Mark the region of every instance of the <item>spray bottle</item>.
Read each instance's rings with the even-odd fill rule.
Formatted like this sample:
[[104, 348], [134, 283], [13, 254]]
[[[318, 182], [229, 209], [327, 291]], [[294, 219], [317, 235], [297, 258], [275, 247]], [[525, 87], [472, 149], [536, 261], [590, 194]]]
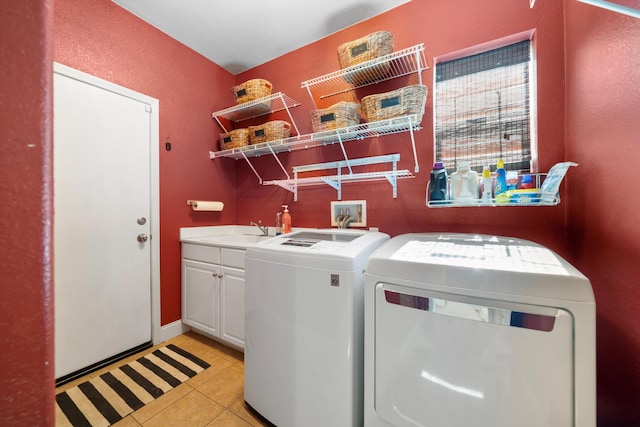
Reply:
[[291, 232], [291, 217], [288, 209], [288, 205], [282, 205], [283, 209], [284, 207], [284, 211], [282, 214], [282, 234], [286, 234]]

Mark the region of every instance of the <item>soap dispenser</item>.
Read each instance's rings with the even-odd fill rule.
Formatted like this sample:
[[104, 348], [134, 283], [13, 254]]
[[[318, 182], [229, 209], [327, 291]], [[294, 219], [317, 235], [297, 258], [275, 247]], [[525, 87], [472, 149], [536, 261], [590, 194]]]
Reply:
[[282, 214], [282, 234], [286, 234], [291, 232], [291, 217], [288, 209], [288, 205], [282, 205], [283, 209], [284, 207], [284, 211]]

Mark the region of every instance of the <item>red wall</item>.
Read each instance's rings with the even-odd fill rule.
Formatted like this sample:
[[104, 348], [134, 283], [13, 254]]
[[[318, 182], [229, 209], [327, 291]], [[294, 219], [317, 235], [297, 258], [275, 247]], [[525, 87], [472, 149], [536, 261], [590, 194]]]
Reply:
[[52, 131], [51, 0], [39, 0], [24, 2], [0, 2], [0, 127], [2, 134], [0, 145], [0, 249], [0, 372], [0, 424], [7, 426], [53, 425], [54, 379], [53, 366], [52, 247], [52, 180], [51, 135]]
[[[235, 223], [235, 178], [233, 161], [225, 159], [213, 167], [208, 155], [208, 150], [213, 150], [216, 130], [211, 117], [211, 112], [225, 107], [233, 101], [230, 89], [234, 82], [234, 77], [223, 69], [108, 0], [56, 0], [54, 18], [54, 60], [58, 62], [158, 99], [160, 108], [160, 194], [161, 324], [165, 324], [181, 319], [179, 228], [188, 226], [230, 224]], [[193, 213], [186, 204], [186, 199], [220, 200], [226, 204], [222, 213]], [[173, 149], [167, 152], [164, 147], [168, 137]]]
[[[341, 44], [378, 30], [389, 30], [395, 35], [395, 50], [425, 43], [428, 66], [433, 67], [433, 58], [462, 49], [533, 29], [538, 61], [539, 164], [542, 171], [565, 159], [562, 136], [564, 132], [563, 25], [563, 6], [561, 2], [544, 1], [531, 10], [527, 1], [499, 0], [482, 1], [464, 0], [415, 0], [389, 12], [339, 32], [239, 75], [238, 81], [261, 77], [271, 80], [275, 90], [284, 92], [303, 104], [290, 110], [302, 134], [312, 132], [309, 113], [313, 106], [310, 97], [299, 83], [339, 69], [336, 47]], [[565, 207], [493, 209], [480, 208], [430, 209], [425, 206], [425, 191], [433, 161], [433, 73], [431, 68], [423, 73], [423, 82], [429, 89], [426, 112], [422, 121], [423, 129], [415, 134], [420, 171], [415, 178], [398, 181], [398, 198], [393, 200], [391, 186], [385, 182], [343, 185], [343, 200], [366, 199], [368, 224], [392, 235], [410, 232], [443, 230], [511, 235], [532, 239], [547, 245], [563, 253]], [[272, 225], [281, 204], [289, 204], [294, 226], [330, 227], [330, 201], [337, 200], [337, 192], [329, 187], [307, 187], [299, 190], [298, 202], [294, 203], [292, 194], [278, 187], [259, 185], [256, 177], [243, 160], [239, 160], [237, 179], [237, 222], [242, 223], [260, 219]], [[413, 170], [413, 158], [409, 133], [344, 144], [350, 159], [397, 152], [401, 154], [399, 169]], [[290, 173], [292, 166], [342, 159], [340, 148], [336, 146], [296, 152], [279, 156]], [[285, 178], [273, 157], [265, 156], [254, 161], [258, 173], [266, 180]], [[416, 75], [386, 84], [377, 85], [367, 91], [380, 92], [418, 81]], [[367, 90], [358, 90], [358, 97], [366, 96]]]
[[638, 280], [640, 276], [640, 200], [636, 187], [640, 154], [640, 20], [573, 1], [566, 0], [566, 131], [565, 136], [567, 157], [579, 163], [569, 184], [567, 229], [572, 262], [592, 280], [597, 303], [598, 410], [600, 427], [640, 425], [640, 320]]
[[[639, 291], [634, 290], [639, 271], [640, 229], [636, 221], [639, 204], [633, 189], [639, 155], [640, 21], [573, 1], [539, 1], [531, 11], [526, 1], [416, 0], [380, 17], [355, 26], [235, 77], [108, 1], [56, 0], [51, 38], [52, 0], [32, 2], [0, 2], [0, 57], [3, 69], [0, 81], [0, 116], [4, 140], [0, 147], [0, 231], [5, 241], [0, 247], [0, 305], [3, 315], [0, 360], [0, 412], [5, 425], [52, 424], [53, 380], [53, 346], [51, 274], [51, 47], [54, 43], [54, 60], [160, 99], [160, 131], [162, 324], [180, 319], [180, 275], [178, 230], [180, 226], [243, 223], [260, 218], [269, 223], [281, 203], [291, 203], [294, 225], [329, 226], [328, 204], [336, 194], [327, 188], [301, 189], [299, 202], [293, 204], [291, 195], [278, 187], [261, 187], [245, 164], [226, 159], [207, 160], [218, 130], [211, 122], [210, 112], [230, 105], [229, 85], [254, 77], [266, 77], [280, 89], [304, 104], [292, 110], [302, 133], [310, 132], [308, 113], [311, 103], [300, 82], [337, 69], [336, 45], [379, 29], [391, 30], [396, 36], [397, 49], [425, 42], [430, 66], [433, 57], [535, 27], [538, 62], [540, 169], [545, 170], [555, 162], [572, 159], [581, 165], [571, 170], [563, 189], [563, 204], [552, 208], [474, 209], [426, 209], [423, 194], [432, 160], [432, 98], [430, 93], [422, 131], [416, 133], [421, 170], [415, 179], [400, 181], [398, 199], [392, 199], [387, 184], [345, 185], [343, 199], [367, 198], [370, 224], [394, 235], [408, 231], [450, 230], [506, 234], [528, 238], [548, 245], [562, 253], [592, 280], [598, 308], [598, 426], [639, 425], [640, 363]], [[391, 151], [402, 153], [402, 168], [413, 168], [407, 136], [397, 135], [366, 142], [346, 144], [351, 158]], [[335, 147], [281, 156], [286, 166], [339, 159]], [[192, 215], [184, 203], [187, 198], [214, 198], [226, 202], [223, 214]], [[267, 179], [281, 177], [273, 159], [260, 158], [255, 165]], [[172, 139], [173, 151], [163, 151], [165, 137]], [[433, 72], [423, 73], [431, 92]]]

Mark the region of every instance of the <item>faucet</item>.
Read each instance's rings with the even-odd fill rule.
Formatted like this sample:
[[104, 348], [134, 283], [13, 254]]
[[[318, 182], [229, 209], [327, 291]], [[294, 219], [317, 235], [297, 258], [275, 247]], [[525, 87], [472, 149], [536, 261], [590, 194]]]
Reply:
[[356, 218], [355, 218], [351, 216], [344, 216], [342, 220], [338, 224], [340, 229], [344, 229], [348, 228], [351, 223], [356, 221]]
[[262, 233], [263, 236], [268, 236], [268, 226], [264, 225], [260, 219], [258, 222], [259, 223], [251, 222], [250, 221], [250, 225], [253, 225], [259, 228]]
[[347, 207], [346, 211], [346, 215], [342, 215], [342, 210], [340, 210], [340, 214], [337, 219], [339, 229], [345, 229], [349, 227], [349, 224], [356, 221], [356, 218], [350, 216], [349, 210]]

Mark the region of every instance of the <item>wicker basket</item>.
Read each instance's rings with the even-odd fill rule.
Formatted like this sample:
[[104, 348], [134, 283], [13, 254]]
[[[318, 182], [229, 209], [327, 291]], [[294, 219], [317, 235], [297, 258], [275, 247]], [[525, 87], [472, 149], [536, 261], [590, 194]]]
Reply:
[[361, 119], [361, 105], [356, 102], [349, 102], [341, 101], [325, 109], [313, 110], [310, 113], [314, 133], [315, 132], [319, 132], [346, 127], [359, 124]]
[[285, 121], [279, 120], [273, 120], [275, 121], [270, 121], [258, 126], [248, 126], [249, 134], [249, 144], [256, 144], [276, 140], [287, 138], [291, 135], [291, 124]]
[[342, 44], [337, 48], [339, 62], [341, 68], [346, 68], [392, 53], [394, 40], [392, 33], [385, 31], [378, 31], [353, 41]]
[[264, 79], [253, 79], [232, 87], [232, 90], [236, 105], [245, 103], [271, 95], [272, 91], [272, 84], [268, 81]]
[[220, 135], [220, 146], [222, 150], [231, 149], [249, 145], [249, 132], [248, 128], [240, 128]]
[[363, 116], [367, 122], [371, 122], [398, 117], [412, 115], [415, 122], [419, 124], [424, 113], [427, 94], [427, 87], [423, 85], [411, 85], [393, 91], [384, 93], [367, 96], [362, 99]]

